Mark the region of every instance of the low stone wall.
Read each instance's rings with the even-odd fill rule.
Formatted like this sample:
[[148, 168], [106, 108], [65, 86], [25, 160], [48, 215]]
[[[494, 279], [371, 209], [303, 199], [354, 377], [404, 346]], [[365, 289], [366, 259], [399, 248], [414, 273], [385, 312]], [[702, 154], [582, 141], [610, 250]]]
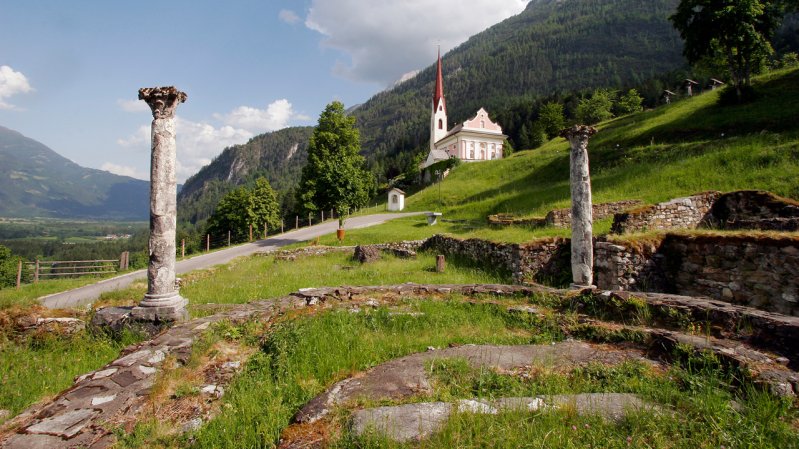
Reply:
[[[597, 220], [605, 218], [621, 212], [634, 206], [638, 206], [643, 203], [639, 200], [626, 200], [623, 201], [595, 204], [592, 207], [593, 220]], [[569, 227], [571, 224], [571, 208], [567, 208], [550, 211], [546, 216], [545, 221], [548, 226], [563, 227]]]
[[426, 241], [422, 249], [434, 251], [442, 254], [461, 257], [479, 264], [483, 267], [489, 269], [497, 269], [511, 272], [515, 283], [521, 283], [533, 281], [545, 281], [550, 284], [560, 285], [561, 278], [571, 279], [570, 254], [570, 240], [561, 238], [542, 239], [526, 244], [517, 244], [499, 243], [478, 239], [470, 239], [466, 240], [440, 235], [435, 235]]
[[541, 218], [517, 218], [510, 214], [497, 214], [488, 216], [487, 220], [490, 225], [499, 226], [508, 226], [512, 225], [523, 226], [530, 226], [534, 227], [546, 225], [546, 220]]
[[640, 248], [633, 248], [613, 243], [600, 241], [595, 244], [594, 266], [595, 280], [599, 288], [609, 290], [662, 292], [672, 290], [662, 269], [664, 255], [657, 253], [657, 246], [650, 245]]
[[720, 197], [721, 192], [707, 192], [688, 197], [674, 199], [666, 202], [644, 207], [631, 211], [615, 214], [611, 232], [617, 234], [678, 228], [684, 228], [693, 229], [710, 219], [710, 211], [715, 201]]
[[791, 236], [736, 235], [699, 235], [691, 236], [670, 234], [648, 248], [637, 248], [627, 245], [602, 242], [597, 244], [596, 266], [596, 281], [599, 288], [638, 291], [657, 291], [693, 296], [705, 296], [731, 303], [749, 306], [768, 311], [790, 315], [799, 316], [799, 238]]

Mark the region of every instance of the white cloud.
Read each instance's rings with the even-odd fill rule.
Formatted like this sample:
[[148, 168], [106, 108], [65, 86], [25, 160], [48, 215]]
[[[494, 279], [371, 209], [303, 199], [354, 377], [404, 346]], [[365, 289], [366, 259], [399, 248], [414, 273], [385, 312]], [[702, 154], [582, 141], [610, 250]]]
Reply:
[[440, 44], [443, 53], [462, 43], [469, 37], [523, 10], [529, 0], [471, 0], [467, 3], [460, 0], [416, 0], [412, 1], [374, 0], [367, 2], [360, 0], [313, 0], [304, 25], [324, 35], [323, 45], [337, 49], [349, 55], [351, 61], [345, 62], [339, 61], [333, 68], [334, 73], [352, 80], [375, 82], [388, 86], [412, 70], [427, 66], [434, 62], [436, 45]]
[[18, 94], [30, 92], [34, 90], [26, 77], [23, 73], [14, 70], [9, 66], [3, 64], [0, 68], [0, 109], [12, 109], [16, 106], [6, 102], [6, 99]]
[[284, 9], [279, 12], [278, 16], [280, 20], [286, 23], [290, 24], [294, 24], [300, 21], [300, 17], [293, 11]]
[[[213, 114], [212, 117], [221, 123], [217, 124], [194, 121], [176, 116], [177, 154], [176, 174], [178, 182], [182, 183], [190, 176], [198, 172], [200, 168], [208, 164], [227, 147], [245, 143], [257, 134], [284, 128], [294, 121], [309, 121], [309, 117], [294, 112], [291, 103], [285, 99], [280, 99], [269, 104], [264, 110], [247, 106], [240, 106], [225, 114]], [[150, 150], [150, 125], [142, 125], [133, 133], [116, 141], [119, 146], [139, 151], [144, 154], [148, 154]], [[122, 99], [119, 104], [124, 108]]]
[[216, 114], [213, 116], [228, 125], [254, 132], [263, 132], [272, 131], [284, 128], [293, 120], [305, 121], [309, 119], [307, 116], [296, 114], [293, 110], [292, 104], [287, 99], [280, 99], [271, 103], [264, 109], [260, 109], [247, 106], [239, 106], [229, 113], [224, 115]]
[[127, 176], [138, 179], [147, 180], [149, 179], [149, 174], [140, 171], [133, 167], [129, 166], [121, 165], [110, 162], [107, 162], [102, 165], [100, 169], [115, 174], [123, 176]]
[[123, 111], [128, 112], [140, 112], [151, 111], [147, 103], [141, 100], [132, 100], [118, 99], [117, 104]]

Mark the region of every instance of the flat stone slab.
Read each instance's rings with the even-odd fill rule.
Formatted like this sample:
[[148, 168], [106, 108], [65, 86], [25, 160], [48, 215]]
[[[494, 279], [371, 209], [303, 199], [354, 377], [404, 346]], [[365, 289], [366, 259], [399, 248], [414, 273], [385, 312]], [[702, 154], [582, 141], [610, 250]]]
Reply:
[[35, 424], [25, 429], [27, 433], [51, 435], [69, 438], [79, 433], [88, 422], [97, 412], [91, 409], [80, 409], [67, 412], [50, 418], [46, 418]]
[[432, 389], [426, 368], [427, 362], [435, 359], [464, 358], [473, 368], [486, 367], [504, 371], [508, 371], [528, 366], [545, 366], [557, 369], [568, 369], [590, 363], [615, 364], [634, 359], [638, 360], [645, 359], [643, 352], [636, 349], [621, 349], [575, 341], [565, 341], [554, 344], [507, 346], [485, 345], [468, 345], [414, 354], [387, 362], [372, 369], [364, 374], [341, 381], [305, 405], [294, 418], [297, 423], [312, 423], [327, 415], [334, 406], [360, 398], [374, 401], [403, 399], [421, 393], [430, 393]]
[[411, 404], [389, 407], [382, 407], [357, 411], [353, 415], [352, 432], [359, 436], [371, 431], [380, 433], [395, 441], [404, 442], [422, 439], [438, 431], [445, 425], [451, 414], [452, 404], [441, 402]]
[[597, 415], [613, 421], [619, 421], [629, 412], [661, 410], [658, 406], [642, 401], [637, 395], [614, 393], [591, 393], [584, 394], [504, 398], [493, 401], [477, 400], [461, 400], [454, 407], [451, 403], [437, 402], [421, 403], [373, 408], [356, 411], [352, 418], [352, 431], [357, 437], [373, 431], [399, 442], [419, 441], [437, 432], [443, 428], [454, 410], [460, 413], [491, 414], [513, 411], [526, 411], [530, 412], [562, 409], [567, 408], [574, 410], [580, 415]]

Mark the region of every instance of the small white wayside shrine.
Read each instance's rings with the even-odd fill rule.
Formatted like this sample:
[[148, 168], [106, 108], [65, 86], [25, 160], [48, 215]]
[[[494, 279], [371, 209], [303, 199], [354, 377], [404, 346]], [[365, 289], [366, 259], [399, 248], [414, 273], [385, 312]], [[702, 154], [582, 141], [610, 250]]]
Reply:
[[388, 211], [402, 211], [404, 208], [404, 204], [405, 192], [397, 188], [392, 188], [388, 193]]

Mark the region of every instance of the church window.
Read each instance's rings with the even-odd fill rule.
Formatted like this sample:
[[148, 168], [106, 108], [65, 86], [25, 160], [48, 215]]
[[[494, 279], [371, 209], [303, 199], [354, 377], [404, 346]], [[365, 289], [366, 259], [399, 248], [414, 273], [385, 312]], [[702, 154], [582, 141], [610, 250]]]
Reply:
[[392, 195], [392, 203], [396, 204], [397, 202], [398, 204], [398, 196], [396, 195]]
[[439, 109], [439, 111], [443, 111], [443, 108], [440, 104]]
[[480, 123], [481, 127], [481, 128], [485, 128], [485, 121], [483, 120], [482, 119]]
[[438, 124], [438, 129], [443, 129], [443, 120], [441, 119], [439, 119]]

